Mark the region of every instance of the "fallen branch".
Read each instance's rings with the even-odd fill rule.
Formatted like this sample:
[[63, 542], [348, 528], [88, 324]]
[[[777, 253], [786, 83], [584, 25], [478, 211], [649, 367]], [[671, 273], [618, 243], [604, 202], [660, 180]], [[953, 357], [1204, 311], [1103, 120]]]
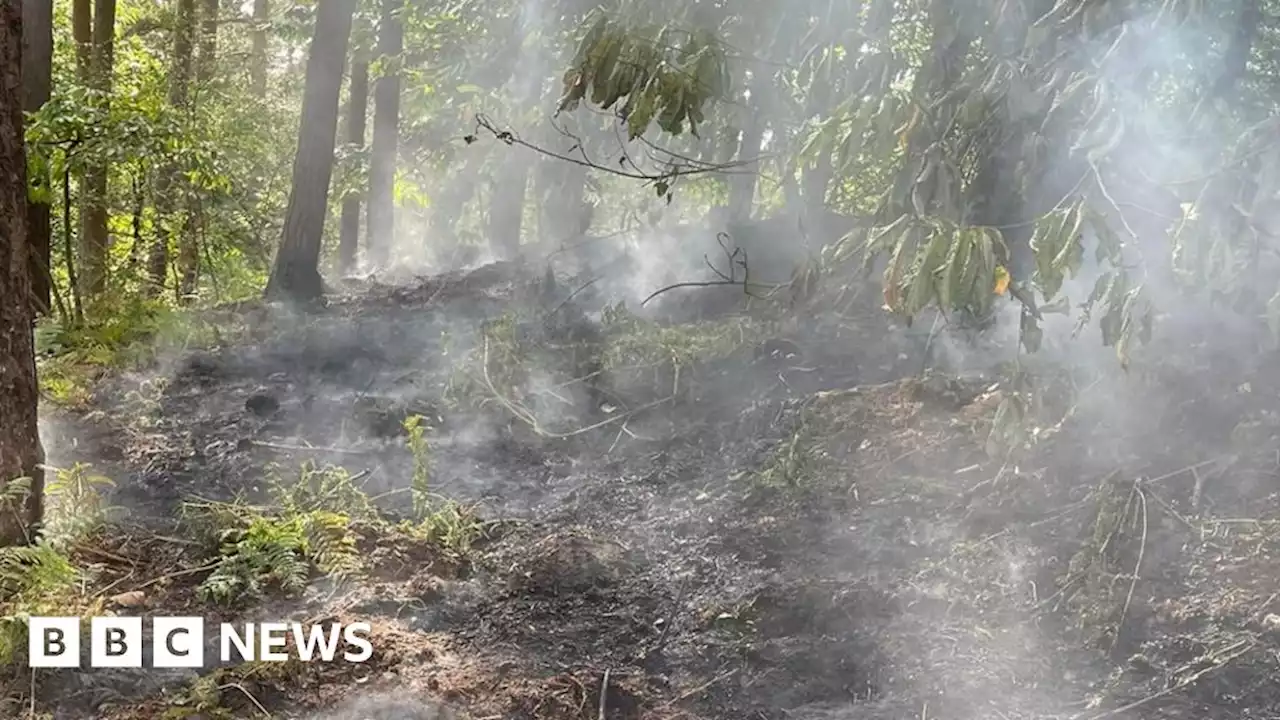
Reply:
[[254, 446], [272, 449], [290, 451], [323, 452], [328, 453], [352, 455], [368, 455], [377, 452], [375, 449], [361, 450], [324, 446], [299, 445], [282, 443], [275, 443], [263, 441], [250, 441]]

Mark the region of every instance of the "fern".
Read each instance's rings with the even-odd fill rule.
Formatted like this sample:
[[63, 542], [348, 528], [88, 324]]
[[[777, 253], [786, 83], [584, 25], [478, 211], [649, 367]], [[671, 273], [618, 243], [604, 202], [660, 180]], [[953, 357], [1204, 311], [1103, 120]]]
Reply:
[[218, 531], [220, 562], [198, 590], [201, 599], [222, 604], [258, 599], [276, 590], [288, 594], [302, 591], [316, 572], [341, 580], [358, 579], [364, 566], [351, 527], [353, 517], [376, 518], [371, 501], [344, 469], [330, 466], [318, 467], [309, 462], [302, 466], [296, 482], [285, 484], [273, 468], [269, 489], [282, 509], [277, 515], [240, 503], [187, 506], [200, 511], [197, 520]]
[[198, 589], [199, 598], [227, 605], [239, 598], [259, 599], [273, 589], [294, 592], [304, 589], [312, 571], [307, 558], [307, 539], [301, 519], [297, 518], [283, 521], [257, 516], [251, 520], [247, 528], [226, 530], [221, 561], [214, 571]]
[[32, 615], [69, 614], [65, 608], [73, 600], [80, 573], [67, 556], [46, 543], [36, 545], [0, 548], [0, 665], [12, 663], [17, 652], [26, 646], [27, 618]]

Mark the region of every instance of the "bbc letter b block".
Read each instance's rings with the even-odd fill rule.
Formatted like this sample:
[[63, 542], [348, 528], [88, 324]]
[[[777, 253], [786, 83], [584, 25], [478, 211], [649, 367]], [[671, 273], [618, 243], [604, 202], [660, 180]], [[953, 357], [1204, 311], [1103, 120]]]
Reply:
[[143, 668], [142, 646], [144, 639], [142, 617], [93, 617], [91, 623], [91, 667], [127, 668]]
[[80, 619], [76, 617], [32, 617], [28, 620], [29, 636], [29, 665], [34, 668], [75, 668], [80, 666]]
[[204, 663], [204, 619], [199, 617], [155, 617], [153, 621], [153, 666], [159, 668], [202, 668]]

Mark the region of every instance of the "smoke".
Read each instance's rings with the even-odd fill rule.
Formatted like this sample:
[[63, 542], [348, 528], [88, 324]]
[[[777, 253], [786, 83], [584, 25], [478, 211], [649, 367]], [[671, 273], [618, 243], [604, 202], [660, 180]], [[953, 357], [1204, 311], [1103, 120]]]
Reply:
[[295, 720], [454, 720], [458, 715], [442, 705], [429, 702], [405, 700], [404, 695], [412, 692], [385, 691], [375, 695], [363, 695], [344, 702], [334, 710], [307, 715], [295, 716]]

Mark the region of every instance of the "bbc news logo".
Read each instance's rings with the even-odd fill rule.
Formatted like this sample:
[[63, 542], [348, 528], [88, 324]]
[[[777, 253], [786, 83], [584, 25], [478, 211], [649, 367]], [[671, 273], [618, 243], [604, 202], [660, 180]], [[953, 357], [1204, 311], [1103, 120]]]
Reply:
[[[219, 629], [220, 661], [231, 664], [233, 647], [239, 655], [238, 662], [251, 661], [285, 662], [292, 658], [288, 651], [290, 637], [298, 660], [332, 662], [340, 655], [347, 662], [364, 663], [373, 655], [369, 623], [313, 625], [307, 631], [302, 623], [246, 623], [241, 627], [222, 622]], [[90, 623], [90, 667], [115, 668], [143, 668], [145, 638], [142, 617], [92, 617]], [[206, 644], [204, 619], [199, 617], [156, 617], [151, 620], [152, 668], [200, 668], [204, 666]], [[77, 668], [81, 666], [81, 617], [29, 617], [29, 666], [33, 668]]]

